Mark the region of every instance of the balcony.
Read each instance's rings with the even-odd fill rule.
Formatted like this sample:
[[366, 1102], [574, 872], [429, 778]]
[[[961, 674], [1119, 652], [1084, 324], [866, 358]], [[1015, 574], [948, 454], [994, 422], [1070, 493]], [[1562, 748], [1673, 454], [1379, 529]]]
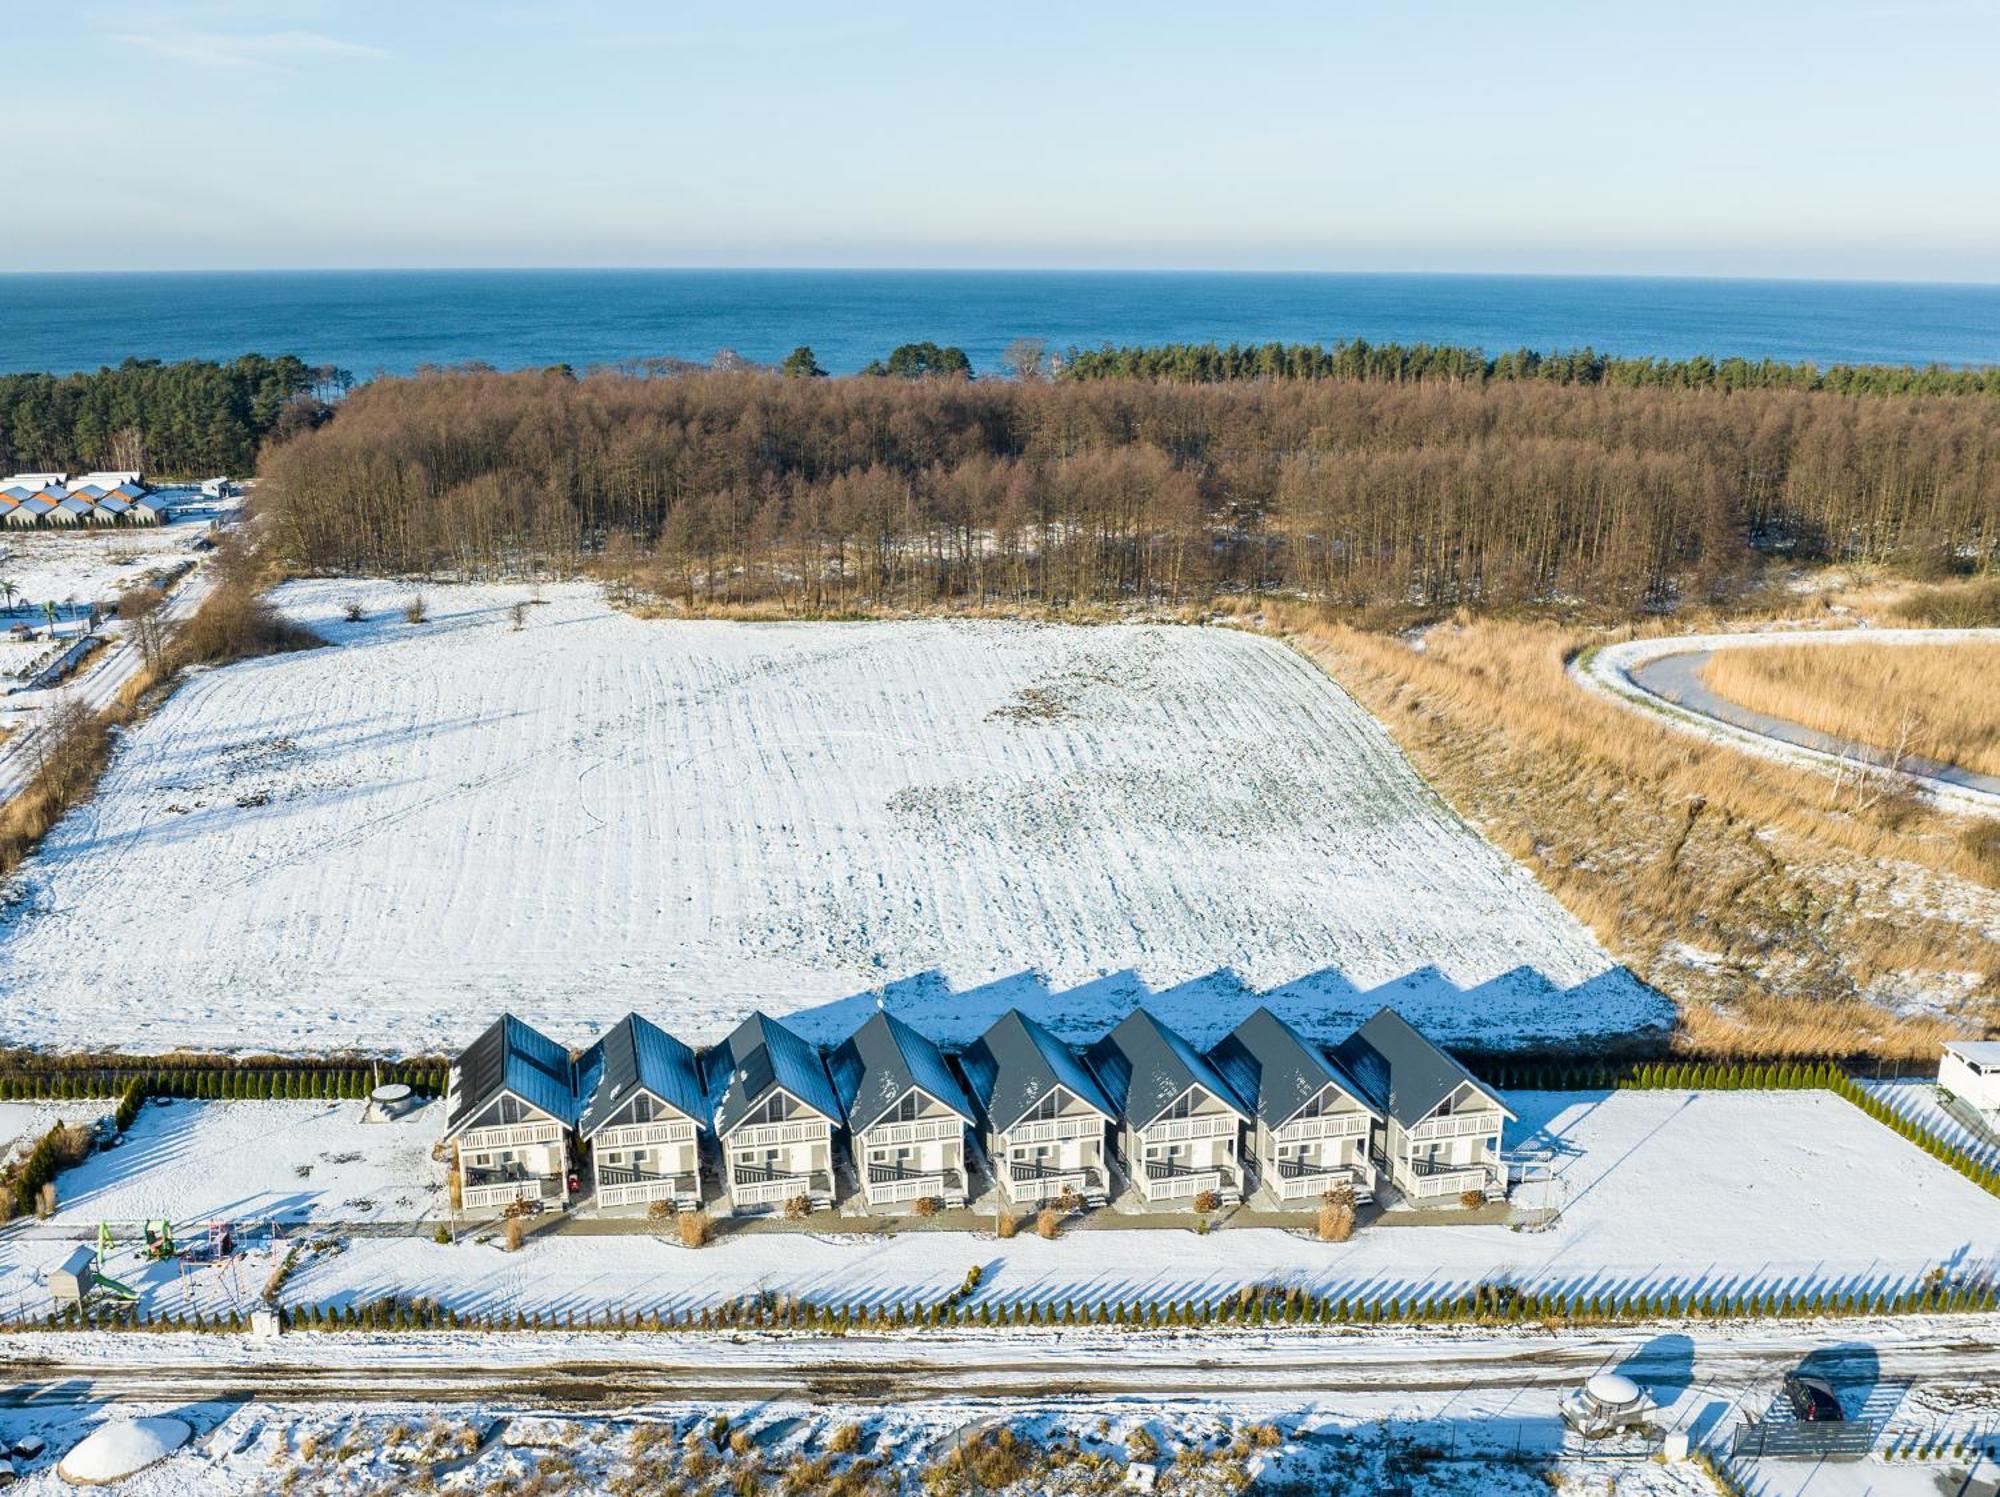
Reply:
[[1328, 1164], [1317, 1161], [1291, 1158], [1279, 1158], [1267, 1182], [1274, 1196], [1281, 1200], [1317, 1199], [1326, 1192], [1342, 1186], [1352, 1188], [1358, 1198], [1366, 1199], [1371, 1193], [1372, 1183], [1357, 1166], [1350, 1164]]
[[1148, 1201], [1189, 1200], [1205, 1192], [1215, 1193], [1226, 1205], [1241, 1198], [1235, 1170], [1223, 1165], [1189, 1166], [1162, 1160], [1140, 1160], [1133, 1173], [1134, 1184]]
[[565, 1181], [561, 1175], [530, 1175], [515, 1165], [499, 1168], [466, 1168], [462, 1174], [460, 1196], [462, 1209], [468, 1212], [484, 1210], [502, 1209], [518, 1201], [534, 1201], [562, 1200], [565, 1195]]
[[1038, 1204], [1072, 1193], [1082, 1197], [1089, 1204], [1102, 1204], [1108, 1196], [1104, 1173], [1096, 1166], [1084, 1165], [1066, 1167], [1045, 1165], [1026, 1161], [1008, 1161], [1004, 1166], [1002, 1184], [1009, 1197], [1018, 1204]]
[[1409, 1138], [1415, 1142], [1441, 1141], [1461, 1137], [1483, 1135], [1499, 1135], [1502, 1129], [1502, 1115], [1493, 1109], [1427, 1118], [1409, 1130]]
[[694, 1172], [656, 1173], [623, 1166], [597, 1165], [594, 1170], [598, 1206], [605, 1207], [666, 1201], [685, 1206], [700, 1205], [700, 1187], [698, 1175]]
[[1433, 1200], [1460, 1196], [1469, 1191], [1476, 1191], [1490, 1198], [1505, 1198], [1505, 1178], [1484, 1162], [1461, 1163], [1412, 1159], [1403, 1162], [1398, 1183], [1406, 1195], [1419, 1200]]
[[815, 1208], [831, 1204], [833, 1197], [832, 1179], [829, 1171], [815, 1170], [801, 1172], [772, 1170], [761, 1167], [737, 1164], [730, 1167], [730, 1194], [733, 1206], [739, 1209], [758, 1208], [781, 1205], [801, 1196], [808, 1198]]
[[910, 1169], [895, 1165], [872, 1163], [866, 1166], [865, 1195], [871, 1205], [902, 1203], [930, 1197], [941, 1199], [949, 1206], [963, 1206], [967, 1196], [964, 1176], [959, 1170], [943, 1168], [928, 1170]]

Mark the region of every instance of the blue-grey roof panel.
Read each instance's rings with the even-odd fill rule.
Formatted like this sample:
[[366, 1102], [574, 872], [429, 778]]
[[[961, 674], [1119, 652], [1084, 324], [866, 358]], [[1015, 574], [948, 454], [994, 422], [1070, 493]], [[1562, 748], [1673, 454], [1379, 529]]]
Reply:
[[581, 1102], [579, 1130], [587, 1137], [599, 1130], [637, 1090], [644, 1089], [705, 1127], [708, 1119], [705, 1094], [694, 1052], [679, 1040], [636, 1014], [629, 1014], [579, 1058], [577, 1091]]
[[1372, 1111], [1376, 1110], [1359, 1082], [1345, 1073], [1319, 1046], [1311, 1043], [1266, 1008], [1258, 1008], [1210, 1050], [1208, 1057], [1242, 1101], [1251, 1107], [1268, 1128], [1280, 1128], [1330, 1084]]
[[988, 1125], [1001, 1132], [1011, 1128], [1057, 1086], [1062, 1087], [1109, 1118], [1117, 1115], [1101, 1086], [1072, 1050], [1019, 1010], [1009, 1010], [960, 1056], [960, 1063]]
[[1461, 1085], [1470, 1084], [1510, 1114], [1503, 1099], [1390, 1008], [1385, 1006], [1331, 1052], [1335, 1061], [1361, 1085], [1377, 1108], [1406, 1128], [1419, 1122]]
[[795, 1033], [760, 1012], [754, 1012], [720, 1045], [703, 1059], [714, 1104], [717, 1133], [728, 1133], [776, 1088], [782, 1088], [836, 1125], [841, 1121], [841, 1107], [817, 1050]]
[[1201, 1086], [1224, 1104], [1247, 1117], [1243, 1103], [1207, 1059], [1178, 1034], [1143, 1008], [1133, 1010], [1119, 1025], [1089, 1048], [1085, 1055], [1124, 1121], [1141, 1128], [1154, 1121], [1193, 1086]]
[[833, 1086], [850, 1128], [859, 1130], [870, 1126], [915, 1086], [969, 1121], [973, 1120], [971, 1105], [935, 1043], [886, 1011], [879, 1011], [835, 1051], [829, 1066]]

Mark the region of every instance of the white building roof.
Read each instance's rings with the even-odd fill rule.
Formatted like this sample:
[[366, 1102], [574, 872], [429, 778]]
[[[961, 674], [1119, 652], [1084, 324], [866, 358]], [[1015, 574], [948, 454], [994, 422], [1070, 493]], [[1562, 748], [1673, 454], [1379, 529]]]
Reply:
[[1981, 1066], [2000, 1066], [2000, 1041], [1946, 1041], [1944, 1049], [1973, 1064]]

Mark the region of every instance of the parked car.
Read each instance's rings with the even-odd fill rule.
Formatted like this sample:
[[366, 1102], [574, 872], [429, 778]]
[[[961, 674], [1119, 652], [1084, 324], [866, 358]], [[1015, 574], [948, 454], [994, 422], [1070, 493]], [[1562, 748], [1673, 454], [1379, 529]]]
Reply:
[[1578, 1434], [1591, 1439], [1607, 1437], [1627, 1429], [1643, 1428], [1656, 1407], [1652, 1399], [1631, 1379], [1620, 1374], [1607, 1372], [1594, 1375], [1580, 1388], [1565, 1396], [1559, 1408], [1564, 1424]]
[[1824, 1378], [1792, 1371], [1785, 1376], [1782, 1390], [1797, 1419], [1809, 1422], [1843, 1422], [1845, 1415], [1837, 1394], [1831, 1383]]

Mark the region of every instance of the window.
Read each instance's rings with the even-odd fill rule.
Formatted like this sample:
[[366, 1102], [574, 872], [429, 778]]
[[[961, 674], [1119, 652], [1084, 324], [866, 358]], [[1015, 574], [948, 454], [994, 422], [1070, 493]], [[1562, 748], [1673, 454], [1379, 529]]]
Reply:
[[899, 1122], [911, 1122], [917, 1119], [920, 1109], [920, 1101], [916, 1091], [911, 1091], [902, 1098], [895, 1112], [895, 1120]]
[[1042, 1098], [1026, 1116], [1023, 1121], [1046, 1121], [1056, 1119], [1061, 1109], [1061, 1095], [1059, 1090], [1053, 1090]]
[[1176, 1100], [1163, 1116], [1168, 1119], [1176, 1120], [1189, 1118], [1194, 1112], [1194, 1094], [1192, 1090]]

